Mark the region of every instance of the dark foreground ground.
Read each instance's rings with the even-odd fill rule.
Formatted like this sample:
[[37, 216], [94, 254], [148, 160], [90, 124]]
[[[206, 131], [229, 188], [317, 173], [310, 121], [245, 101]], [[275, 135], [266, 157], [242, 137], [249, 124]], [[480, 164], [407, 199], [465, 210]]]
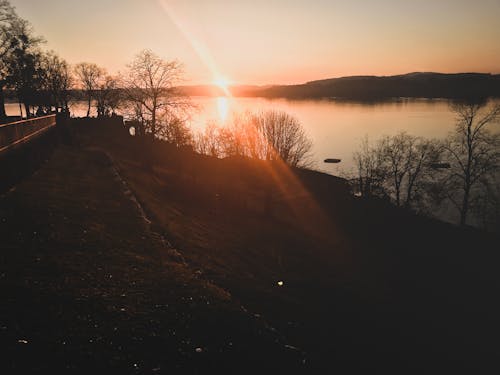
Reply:
[[0, 345], [2, 373], [87, 373], [91, 371], [114, 373], [374, 373], [407, 374], [467, 372], [476, 374], [499, 372], [499, 266], [498, 239], [472, 230], [463, 230], [398, 211], [384, 203], [358, 201], [349, 196], [342, 180], [314, 172], [292, 171], [280, 164], [258, 163], [240, 159], [217, 161], [159, 144], [151, 145], [127, 136], [123, 129], [103, 124], [75, 123], [52, 153], [40, 153], [47, 159], [34, 174], [17, 180], [16, 188], [0, 197]]

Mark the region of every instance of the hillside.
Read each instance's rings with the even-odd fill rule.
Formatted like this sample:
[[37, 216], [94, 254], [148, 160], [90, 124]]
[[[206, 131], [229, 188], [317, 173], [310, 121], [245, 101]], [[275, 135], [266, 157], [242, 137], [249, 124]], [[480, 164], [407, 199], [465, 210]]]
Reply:
[[183, 255], [187, 263], [207, 279], [228, 291], [250, 311], [262, 317], [284, 337], [286, 342], [303, 353], [307, 372], [324, 372], [328, 369], [336, 369], [344, 374], [383, 370], [387, 373], [437, 373], [447, 370], [475, 370], [493, 368], [494, 340], [500, 329], [496, 317], [500, 310], [500, 304], [493, 298], [500, 285], [497, 267], [500, 257], [497, 251], [498, 240], [473, 229], [466, 230], [401, 211], [382, 201], [366, 201], [353, 198], [342, 179], [312, 171], [291, 169], [280, 163], [258, 162], [241, 158], [219, 160], [178, 150], [160, 143], [150, 144], [97, 127], [92, 128], [81, 124], [82, 145], [88, 144], [107, 150], [154, 222]]
[[131, 137], [123, 127], [94, 120], [74, 120], [65, 135], [67, 145], [59, 146], [41, 169], [0, 199], [3, 246], [1, 264], [3, 305], [0, 310], [2, 351], [8, 355], [7, 369], [41, 371], [48, 368], [129, 373], [329, 373], [400, 373], [498, 372], [497, 359], [500, 304], [495, 296], [500, 288], [498, 239], [472, 229], [462, 229], [402, 211], [383, 201], [357, 199], [350, 195], [344, 180], [314, 171], [291, 169], [285, 165], [241, 158], [215, 159], [157, 142]]
[[412, 73], [408, 74], [384, 77], [370, 76], [358, 76], [338, 78], [309, 82], [303, 85], [285, 86], [278, 86], [260, 91], [260, 95], [267, 97], [308, 98], [319, 98], [323, 97], [357, 99], [382, 99], [394, 97], [433, 98], [466, 99], [478, 99], [490, 97], [500, 97], [500, 75], [495, 75], [476, 73], [444, 74], [437, 73]]
[[[454, 74], [432, 73], [423, 73], [417, 72], [402, 75], [390, 76], [353, 76], [312, 81], [304, 84], [292, 85], [257, 86], [241, 86], [237, 85], [229, 87], [231, 94], [236, 97], [259, 97], [301, 99], [336, 98], [359, 100], [381, 100], [398, 97], [421, 98], [473, 99], [480, 100], [490, 97], [500, 97], [500, 75], [477, 73], [460, 73]], [[187, 95], [206, 96], [225, 96], [224, 92], [219, 87], [209, 86], [186, 86], [182, 88]]]
[[270, 328], [265, 321], [250, 314], [228, 292], [209, 281], [187, 265], [180, 254], [152, 227], [134, 201], [105, 153], [71, 144], [58, 146], [35, 174], [28, 176], [12, 190], [0, 196], [0, 235], [2, 239], [0, 255], [0, 348], [3, 357], [2, 374], [87, 374], [92, 372], [109, 374], [236, 373], [274, 372], [285, 369], [292, 374], [303, 368], [301, 354], [284, 347], [287, 343]]

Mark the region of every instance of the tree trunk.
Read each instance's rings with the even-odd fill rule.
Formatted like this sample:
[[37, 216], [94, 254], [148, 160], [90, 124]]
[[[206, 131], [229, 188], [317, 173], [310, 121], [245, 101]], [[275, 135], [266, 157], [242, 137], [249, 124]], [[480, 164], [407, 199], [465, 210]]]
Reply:
[[409, 209], [411, 204], [413, 188], [415, 182], [416, 176], [415, 174], [415, 177], [409, 177], [408, 185], [407, 190], [406, 200], [404, 205], [405, 209]]
[[396, 199], [396, 206], [399, 207], [400, 207], [400, 182], [396, 173], [394, 173], [394, 180]]
[[5, 101], [3, 87], [0, 87], [0, 119], [8, 117], [7, 116], [5, 108]]
[[92, 96], [93, 96], [91, 91], [89, 91], [87, 101], [88, 105], [87, 110], [87, 117], [90, 117], [90, 110], [92, 107]]
[[464, 188], [464, 193], [462, 205], [460, 212], [460, 225], [463, 226], [466, 224], [469, 207], [469, 198], [471, 186], [471, 173], [473, 153], [473, 147], [472, 130], [471, 132], [473, 118], [471, 118], [468, 124], [467, 129], [467, 147], [468, 145], [467, 154], [467, 163], [465, 171]]
[[468, 211], [469, 209], [469, 202], [470, 188], [470, 184], [466, 183], [464, 187], [464, 193], [462, 205], [460, 212], [460, 225], [462, 226], [466, 225]]
[[153, 110], [152, 113], [151, 129], [151, 133], [152, 139], [153, 140], [155, 139], [156, 127], [156, 110]]

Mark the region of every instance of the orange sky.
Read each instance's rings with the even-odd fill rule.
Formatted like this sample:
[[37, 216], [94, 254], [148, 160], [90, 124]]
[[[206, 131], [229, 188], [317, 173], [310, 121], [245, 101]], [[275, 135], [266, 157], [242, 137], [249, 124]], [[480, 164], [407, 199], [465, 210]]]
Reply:
[[221, 0], [10, 0], [22, 17], [28, 19], [39, 33], [47, 39], [47, 47], [55, 50], [70, 62], [92, 61], [117, 73], [140, 49], [149, 48], [167, 59], [177, 58], [185, 64], [187, 84], [209, 83], [222, 78], [232, 82], [254, 84], [295, 83], [324, 78], [363, 74], [389, 75], [417, 71], [459, 72], [468, 71], [500, 73], [500, 0], [377, 0], [353, 0], [349, 1], [325, 0], [255, 0], [251, 1]]

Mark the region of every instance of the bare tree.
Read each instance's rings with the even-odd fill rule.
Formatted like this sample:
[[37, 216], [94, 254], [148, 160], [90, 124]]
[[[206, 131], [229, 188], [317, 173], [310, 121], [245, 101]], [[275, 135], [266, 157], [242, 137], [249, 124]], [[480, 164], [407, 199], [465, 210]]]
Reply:
[[234, 114], [231, 121], [227, 124], [220, 126], [213, 122], [209, 123], [205, 129], [204, 133], [200, 133], [197, 138], [198, 148], [199, 152], [213, 156], [220, 157], [243, 156], [261, 159], [265, 159], [267, 147], [267, 143], [262, 135], [258, 131], [254, 120], [255, 116], [249, 112], [241, 114]]
[[0, 0], [0, 61], [4, 61], [3, 60], [13, 47], [12, 34], [13, 28], [15, 23], [19, 22], [19, 19], [14, 9], [7, 0]]
[[91, 109], [92, 101], [95, 97], [95, 92], [98, 88], [98, 83], [99, 81], [105, 73], [103, 69], [93, 63], [87, 63], [83, 62], [76, 65], [74, 69], [76, 75], [79, 80], [80, 86], [84, 90], [87, 101], [88, 102], [87, 117], [90, 117], [90, 113]]
[[188, 127], [186, 119], [180, 118], [166, 111], [158, 120], [160, 124], [158, 131], [158, 138], [159, 138], [177, 147], [192, 146], [194, 141], [194, 138], [190, 128]]
[[412, 148], [413, 138], [404, 133], [401, 133], [393, 137], [389, 136], [382, 138], [379, 145], [382, 161], [387, 171], [390, 183], [389, 182], [388, 186], [395, 197], [396, 206], [400, 206], [402, 185], [407, 173], [409, 161], [408, 155], [411, 153]]
[[44, 53], [41, 58], [41, 68], [43, 76], [43, 89], [49, 97], [48, 99], [49, 109], [53, 106], [57, 112], [62, 111], [69, 112], [70, 91], [73, 84], [73, 77], [68, 63], [51, 50], [50, 52]]
[[14, 25], [19, 20], [15, 11], [8, 1], [4, 0], [0, 0], [0, 119], [6, 117], [4, 98], [4, 88], [7, 83], [8, 70], [7, 67], [7, 58], [9, 54], [15, 46], [15, 42], [13, 33]]
[[421, 200], [427, 200], [427, 190], [430, 183], [435, 180], [437, 170], [436, 166], [440, 164], [442, 150], [439, 144], [436, 140], [429, 140], [419, 137], [412, 137], [413, 141], [409, 143], [410, 148], [407, 154], [406, 175], [406, 195], [404, 205], [405, 208], [410, 208], [414, 202], [420, 203], [420, 208], [422, 208], [422, 203], [427, 204]]
[[39, 102], [39, 95], [43, 82], [43, 72], [41, 64], [42, 57], [42, 53], [39, 47], [42, 40], [34, 35], [31, 25], [27, 22], [23, 20], [19, 20], [13, 27], [14, 28], [12, 32], [14, 36], [12, 49], [4, 60], [6, 67], [7, 77], [6, 81], [7, 85], [15, 91], [17, 95], [19, 103], [24, 105], [27, 117], [32, 115], [31, 109]]
[[486, 181], [499, 170], [500, 156], [500, 136], [489, 131], [488, 126], [499, 119], [500, 113], [500, 105], [488, 106], [481, 104], [462, 104], [452, 105], [452, 111], [456, 114], [457, 120], [454, 132], [447, 139], [444, 146], [445, 153], [451, 165], [450, 173], [443, 183], [449, 200], [453, 203], [460, 213], [459, 225], [466, 225], [474, 193], [482, 181]]
[[37, 83], [35, 67], [38, 53], [37, 47], [44, 40], [34, 35], [30, 24], [18, 16], [13, 8], [7, 0], [0, 0], [0, 118], [6, 116], [4, 98], [4, 88], [9, 85], [15, 89], [19, 96], [25, 101], [25, 106], [29, 107], [29, 103], [26, 103], [32, 96], [33, 90]]
[[402, 132], [393, 136], [384, 136], [374, 146], [370, 145], [367, 138], [364, 139], [359, 150], [354, 155], [354, 159], [357, 165], [358, 184], [361, 195], [368, 196], [372, 195], [381, 196], [387, 196], [392, 199], [397, 206], [403, 206], [407, 208], [416, 208], [420, 209], [424, 206], [422, 201], [426, 195], [426, 190], [435, 174], [432, 166], [438, 162], [440, 157], [440, 148], [436, 141], [428, 140]]
[[195, 149], [198, 153], [210, 156], [219, 158], [223, 156], [219, 146], [219, 135], [218, 137], [219, 128], [215, 122], [208, 123], [203, 132], [198, 132], [195, 136], [195, 142], [194, 140]]
[[218, 157], [243, 156], [267, 160], [281, 160], [293, 167], [310, 167], [312, 143], [307, 137], [298, 120], [284, 112], [268, 111], [256, 115], [249, 113], [234, 116], [231, 124], [219, 127], [215, 124], [209, 124], [203, 133], [197, 135], [195, 147], [199, 152]]
[[254, 122], [257, 130], [265, 140], [265, 159], [270, 160], [280, 159], [294, 167], [305, 167], [310, 166], [311, 158], [312, 143], [307, 137], [299, 121], [294, 117], [285, 112], [270, 110], [254, 116]]
[[[151, 51], [145, 50], [138, 54], [130, 65], [128, 65], [128, 71], [121, 77], [122, 85], [127, 100], [140, 107], [141, 117], [145, 127], [154, 140], [158, 135], [158, 127], [160, 124], [159, 118], [165, 113], [169, 113], [180, 118], [183, 112], [185, 113], [193, 107], [188, 97], [178, 90], [177, 85], [181, 82], [183, 75], [182, 65], [176, 61], [167, 61], [162, 59]], [[166, 122], [162, 125], [168, 125]]]
[[362, 138], [362, 140], [358, 151], [354, 152], [353, 157], [356, 164], [357, 172], [357, 182], [359, 193], [362, 196], [366, 197], [383, 195], [385, 193], [383, 187], [387, 172], [383, 163], [383, 158], [380, 150], [370, 145], [368, 137]]
[[378, 145], [381, 161], [384, 170], [386, 174], [384, 184], [386, 190], [394, 199], [397, 206], [403, 206], [409, 208], [416, 197], [415, 196], [421, 186], [420, 182], [425, 178], [428, 173], [432, 173], [431, 165], [439, 160], [439, 149], [434, 142], [402, 132], [393, 136], [386, 136], [382, 138]]
[[94, 97], [97, 103], [97, 113], [98, 117], [103, 117], [108, 116], [115, 112], [119, 106], [121, 101], [121, 95], [118, 87], [119, 83], [118, 79], [109, 75], [105, 74], [105, 71], [103, 71], [104, 74], [99, 77], [94, 95]]
[[224, 157], [239, 156], [246, 156], [253, 157], [248, 151], [248, 145], [255, 136], [256, 127], [255, 127], [251, 117], [240, 115], [233, 115], [232, 121], [228, 124], [217, 127], [217, 139], [219, 151]]

